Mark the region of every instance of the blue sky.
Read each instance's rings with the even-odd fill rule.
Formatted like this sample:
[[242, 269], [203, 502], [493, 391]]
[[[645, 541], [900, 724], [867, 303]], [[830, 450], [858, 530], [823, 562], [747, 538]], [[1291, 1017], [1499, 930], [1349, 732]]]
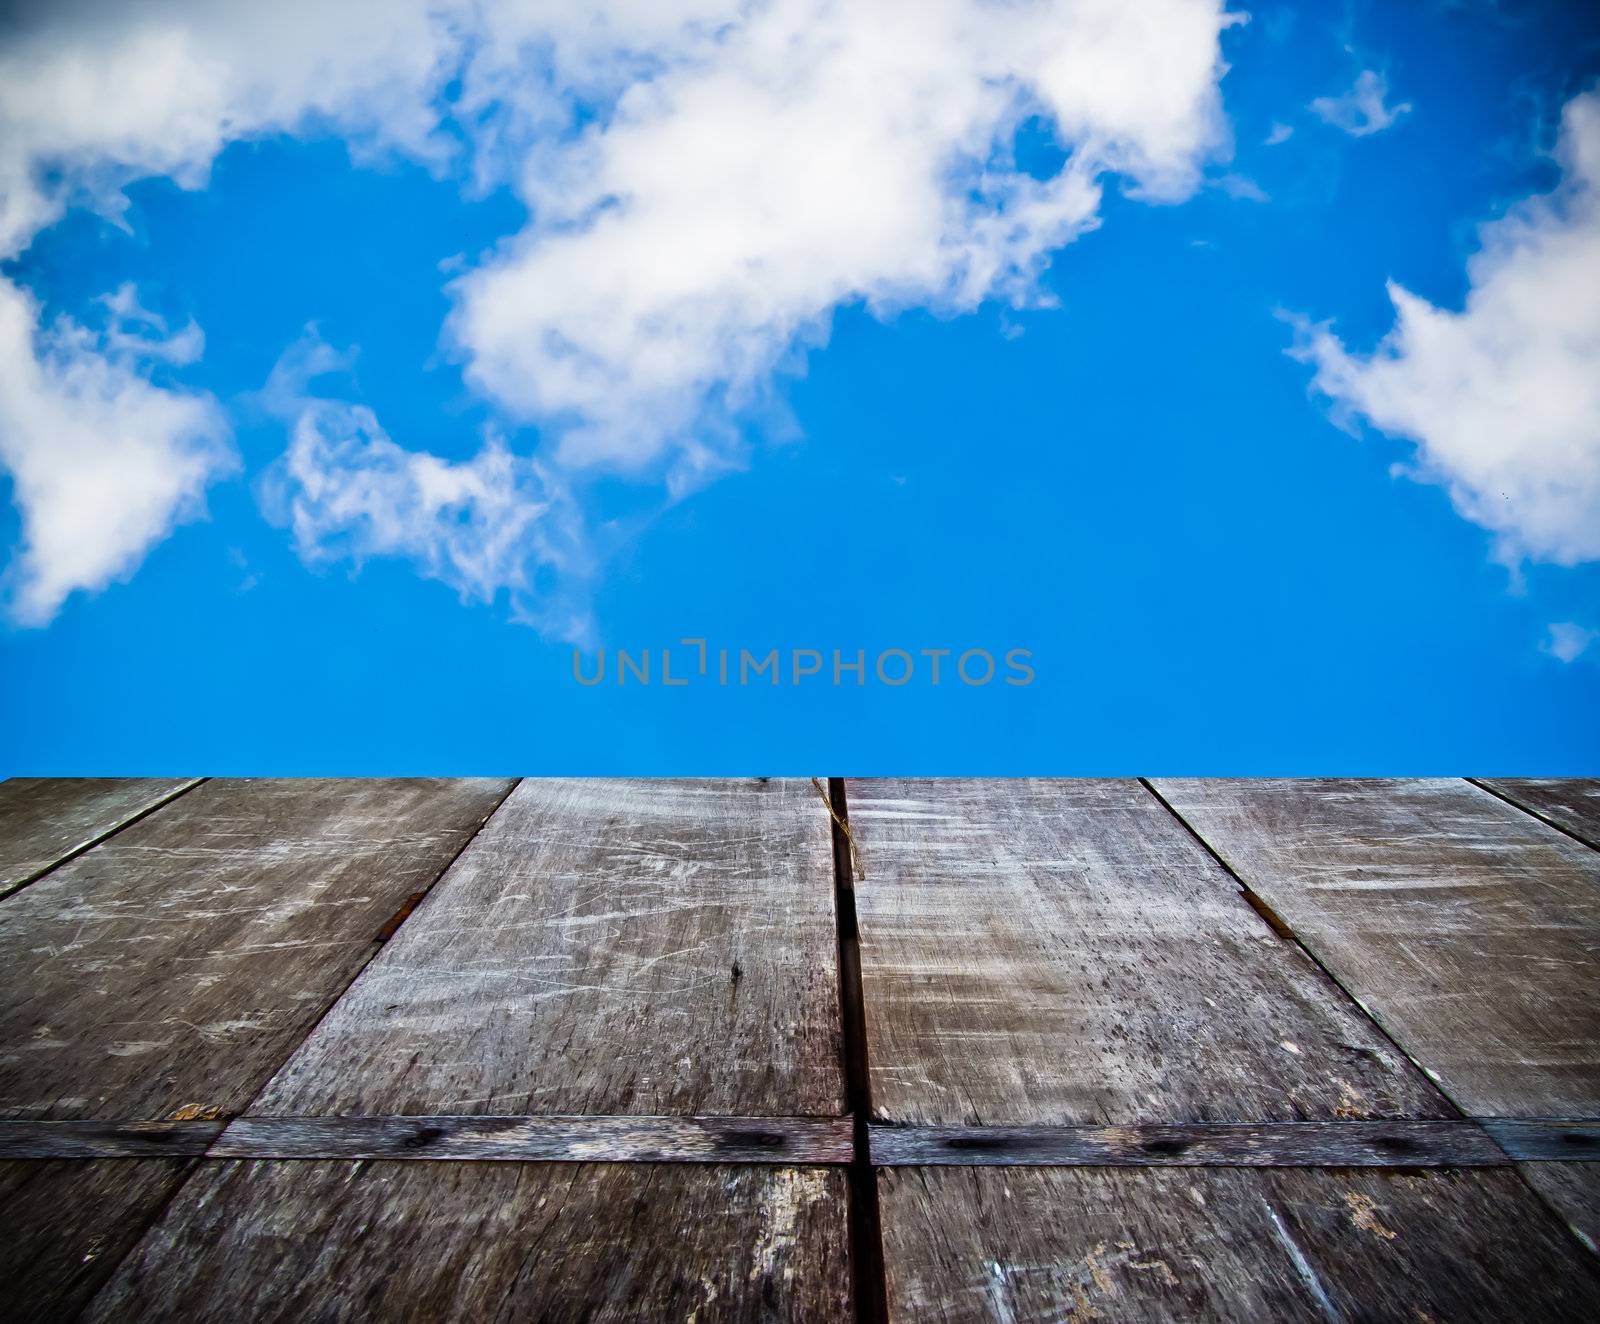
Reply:
[[[413, 127], [402, 85], [419, 63], [387, 48], [350, 77], [346, 101], [315, 103], [263, 55], [259, 98], [175, 105], [113, 135], [74, 129], [44, 80], [82, 42], [115, 62], [167, 58], [94, 6], [8, 20], [0, 50], [45, 72], [0, 106], [20, 147], [0, 162], [16, 221], [5, 280], [36, 303], [30, 335], [4, 342], [14, 407], [0, 410], [0, 543], [8, 550], [8, 622], [0, 628], [0, 774], [311, 773], [1586, 774], [1600, 771], [1600, 408], [1600, 269], [1582, 151], [1600, 148], [1574, 110], [1600, 75], [1600, 14], [1580, 5], [1258, 5], [1220, 33], [1220, 79], [1201, 23], [1163, 22], [1156, 66], [1140, 41], [1085, 54], [1111, 90], [1087, 108], [1052, 98], [1050, 74], [998, 39], [989, 58], [1040, 103], [996, 110], [961, 41], [912, 52], [933, 86], [974, 77], [942, 139], [843, 141], [882, 81], [822, 55], [811, 90], [749, 108], [725, 66], [739, 27], [646, 34], [649, 58], [615, 56], [616, 34], [506, 45], [505, 63], [428, 78]], [[660, 649], [690, 635], [735, 649], [950, 649], [1031, 650], [1032, 684], [689, 686], [576, 685], [572, 649]], [[88, 402], [109, 381], [152, 393], [134, 469]], [[202, 467], [191, 499], [147, 500], [132, 534], [115, 514], [161, 463]], [[1387, 281], [1425, 302], [1400, 341], [1368, 360], [1397, 323]], [[555, 105], [506, 105], [506, 77], [532, 68]], [[1510, 215], [1499, 266], [1472, 265], [1484, 224]], [[418, 510], [425, 466], [465, 503]], [[944, 103], [883, 94], [897, 127]], [[1105, 193], [1093, 203], [1050, 185], [1080, 167]], [[606, 370], [602, 388], [570, 369], [569, 342]], [[995, 138], [951, 182], [974, 123]], [[1083, 4], [1038, 17], [1075, 40]], [[913, 171], [922, 147], [941, 173], [931, 195]], [[1366, 70], [1382, 85], [1364, 110], [1351, 95]], [[233, 35], [195, 29], [225, 65]], [[1211, 7], [1168, 0], [1185, 21]]]

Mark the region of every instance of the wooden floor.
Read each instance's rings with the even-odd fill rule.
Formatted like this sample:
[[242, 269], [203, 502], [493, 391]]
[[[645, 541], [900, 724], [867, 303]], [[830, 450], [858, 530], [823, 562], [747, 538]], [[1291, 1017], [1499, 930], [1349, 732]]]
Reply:
[[1600, 781], [796, 781], [200, 780], [0, 782], [0, 1318], [35, 1320], [1213, 1320], [1585, 1320], [1600, 1309]]

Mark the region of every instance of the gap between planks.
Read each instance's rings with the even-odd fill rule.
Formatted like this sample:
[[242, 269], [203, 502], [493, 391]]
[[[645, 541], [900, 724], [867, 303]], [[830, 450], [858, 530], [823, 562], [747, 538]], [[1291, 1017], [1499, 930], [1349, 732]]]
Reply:
[[0, 901], [49, 876], [56, 870], [152, 815], [210, 779], [206, 777], [190, 778], [145, 806], [103, 827], [81, 842], [59, 852], [39, 867], [0, 885]]
[[871, 1079], [860, 948], [860, 932], [855, 897], [855, 842], [849, 828], [849, 812], [844, 778], [828, 778], [827, 800], [833, 853], [842, 1043], [847, 1104], [851, 1114], [853, 1155], [848, 1174], [849, 1202], [847, 1212], [857, 1324], [886, 1324], [888, 1319], [887, 1278], [877, 1173], [872, 1161], [868, 1120], [871, 1114]]

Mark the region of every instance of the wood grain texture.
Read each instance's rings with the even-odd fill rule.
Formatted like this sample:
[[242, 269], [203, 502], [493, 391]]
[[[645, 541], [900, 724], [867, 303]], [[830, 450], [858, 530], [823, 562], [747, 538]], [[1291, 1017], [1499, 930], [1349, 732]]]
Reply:
[[0, 1161], [0, 1318], [11, 1324], [49, 1324], [74, 1319], [141, 1236], [149, 1222], [197, 1160], [188, 1159]]
[[1091, 1127], [870, 1128], [871, 1162], [883, 1166], [964, 1165], [1127, 1166], [1377, 1166], [1381, 1167], [1498, 1166], [1510, 1162], [1505, 1153], [1483, 1129], [1470, 1121], [1360, 1121]]
[[1600, 1309], [1600, 1267], [1508, 1168], [1401, 1173], [1362, 1169], [901, 1168], [880, 1174], [890, 1318], [895, 1321], [1130, 1321], [1420, 1321], [1593, 1320]]
[[829, 822], [808, 783], [796, 781], [525, 781], [249, 1110], [262, 1115], [396, 1114], [835, 1115], [844, 1111]]
[[60, 861], [80, 851], [196, 783], [194, 779], [99, 778], [49, 779], [12, 778], [0, 783], [0, 898], [21, 887]]
[[1591, 1252], [1600, 1254], [1600, 1165], [1590, 1162], [1529, 1162], [1518, 1165], [1522, 1177]]
[[278, 1320], [579, 1321], [842, 1321], [850, 1318], [844, 1175], [837, 1169], [626, 1164], [584, 1165], [429, 1163], [207, 1162], [94, 1303], [88, 1320]]
[[1136, 781], [863, 781], [848, 784], [849, 814], [869, 875], [856, 889], [874, 1117], [902, 1125], [1125, 1125], [1138, 1123], [1451, 1116], [1455, 1111], [1294, 944], [1277, 937], [1241, 896], [1238, 887], [1159, 801]]
[[410, 1116], [335, 1118], [247, 1117], [234, 1120], [209, 1152], [213, 1158], [344, 1158], [817, 1164], [844, 1164], [853, 1159], [852, 1126], [849, 1118], [451, 1117]]
[[1600, 779], [1483, 779], [1482, 784], [1530, 812], [1542, 817], [1595, 848], [1600, 849]]
[[1159, 780], [1155, 787], [1381, 1024], [1469, 1114], [1480, 1116], [1597, 1116], [1600, 1108], [1600, 854], [1466, 781]]
[[239, 1111], [376, 949], [372, 936], [408, 893], [428, 886], [505, 794], [505, 781], [230, 781], [208, 781], [8, 899], [0, 908], [0, 967], [8, 971], [0, 1027], [0, 1115], [41, 1119], [162, 1118], [187, 1108], [209, 1115]]
[[199, 1120], [148, 1122], [68, 1121], [12, 1121], [0, 1121], [0, 1159], [51, 1158], [140, 1158], [204, 1154], [223, 1131], [223, 1122]]

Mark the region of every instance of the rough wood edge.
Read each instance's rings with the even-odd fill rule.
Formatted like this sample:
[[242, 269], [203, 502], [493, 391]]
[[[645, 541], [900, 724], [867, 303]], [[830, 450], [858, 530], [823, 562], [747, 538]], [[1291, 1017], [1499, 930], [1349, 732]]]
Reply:
[[1521, 1161], [1600, 1161], [1600, 1121], [1585, 1119], [1487, 1119], [1480, 1124], [1510, 1158]]
[[43, 1121], [0, 1120], [0, 1159], [135, 1158], [202, 1156], [224, 1130], [225, 1122], [217, 1120], [117, 1121], [88, 1120]]
[[1501, 1166], [1510, 1159], [1475, 1121], [1320, 1121], [1277, 1123], [1216, 1123], [1095, 1127], [1049, 1126], [914, 1127], [874, 1125], [869, 1129], [871, 1160], [876, 1166], [1185, 1166], [1430, 1167]]
[[233, 1120], [206, 1152], [209, 1158], [476, 1160], [567, 1162], [662, 1162], [807, 1165], [848, 1165], [854, 1154], [851, 1118], [787, 1117], [449, 1116], [387, 1116], [379, 1117], [243, 1117]]

